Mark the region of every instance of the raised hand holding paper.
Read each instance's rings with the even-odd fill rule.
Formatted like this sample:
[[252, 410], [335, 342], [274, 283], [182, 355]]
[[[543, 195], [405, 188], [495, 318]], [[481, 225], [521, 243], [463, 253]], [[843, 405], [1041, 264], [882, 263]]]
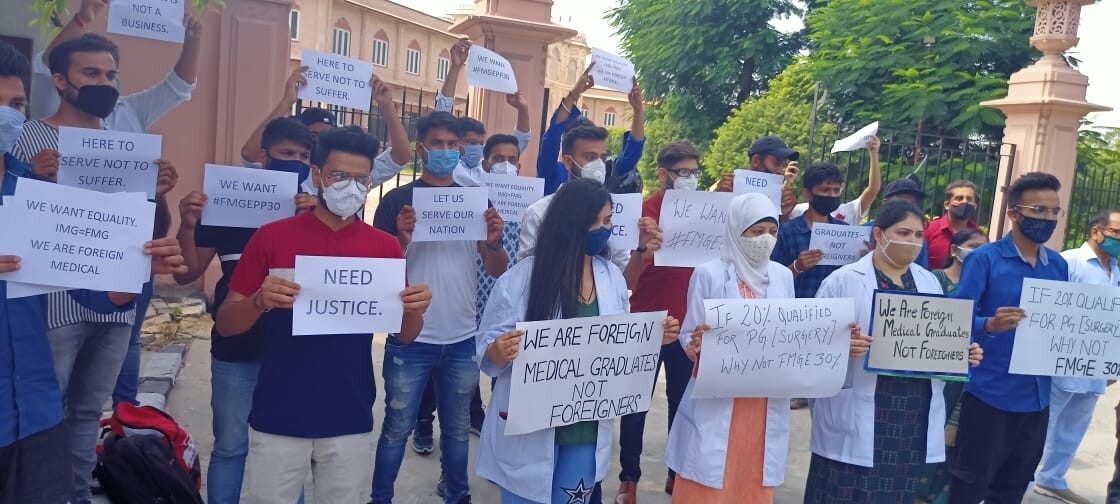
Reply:
[[638, 248], [640, 234], [637, 222], [641, 219], [642, 205], [641, 193], [633, 193], [631, 194], [611, 194], [612, 200], [612, 233], [608, 243], [610, 248], [614, 250], [633, 250]]
[[543, 197], [543, 189], [544, 179], [537, 177], [525, 177], [514, 175], [501, 175], [485, 172], [481, 174], [481, 179], [488, 192], [488, 196], [491, 202], [498, 211], [504, 222], [520, 222], [526, 208], [530, 205]]
[[487, 232], [485, 218], [487, 207], [487, 189], [480, 187], [448, 187], [444, 188], [413, 188], [413, 207], [416, 213], [416, 223], [412, 238], [412, 242], [441, 241], [485, 240]]
[[969, 366], [969, 349], [973, 319], [973, 301], [969, 299], [953, 299], [940, 296], [882, 291], [875, 291], [870, 335], [873, 339], [865, 367], [868, 371], [889, 373], [899, 371], [956, 378], [967, 377]]
[[511, 64], [503, 57], [495, 52], [478, 45], [472, 44], [470, 48], [467, 63], [467, 81], [470, 86], [496, 91], [508, 94], [516, 93], [518, 89], [516, 78]]
[[57, 177], [58, 184], [109, 193], [124, 192], [144, 192], [149, 199], [154, 199], [159, 169], [155, 161], [161, 157], [162, 137], [157, 135], [68, 127], [59, 127], [58, 148], [61, 155]]
[[385, 332], [392, 333], [400, 331], [403, 314], [403, 304], [399, 296], [405, 287], [405, 259], [300, 256], [296, 256], [294, 280], [301, 287], [293, 308], [293, 335], [368, 334]]
[[878, 134], [879, 121], [877, 121], [865, 126], [850, 136], [837, 140], [834, 144], [831, 153], [844, 152], [849, 152], [865, 148], [872, 137]]
[[302, 49], [300, 65], [308, 67], [304, 75], [308, 84], [299, 88], [298, 98], [365, 111], [370, 111], [372, 92], [369, 82], [373, 75], [372, 63], [334, 54], [319, 52]]
[[258, 228], [263, 225], [295, 214], [295, 197], [298, 187], [298, 174], [275, 170], [258, 170], [211, 164], [205, 164], [204, 191], [209, 200], [202, 213], [201, 223], [205, 225], [248, 228]]
[[809, 250], [820, 250], [825, 253], [818, 265], [844, 265], [852, 263], [860, 259], [864, 250], [871, 239], [871, 227], [863, 226], [854, 226], [842, 224], [815, 223], [812, 228]]
[[112, 0], [108, 13], [107, 30], [110, 33], [177, 43], [184, 43], [185, 29], [183, 23], [186, 0]]
[[728, 206], [735, 195], [727, 192], [708, 192], [684, 190], [667, 190], [661, 208], [660, 221], [663, 231], [662, 247], [654, 255], [655, 266], [694, 267], [709, 261], [719, 258], [724, 240]]
[[1015, 332], [1009, 372], [1017, 374], [1120, 379], [1120, 314], [1120, 288], [1026, 278], [1023, 284], [1022, 295], [1019, 305], [1026, 313]]
[[772, 201], [776, 208], [782, 208], [781, 202], [782, 188], [785, 178], [783, 175], [747, 170], [738, 169], [734, 171], [734, 194], [760, 193], [766, 196]]
[[594, 65], [591, 69], [590, 75], [594, 78], [595, 85], [627, 93], [633, 89], [633, 81], [635, 74], [634, 65], [627, 59], [593, 47], [591, 55], [591, 61]]

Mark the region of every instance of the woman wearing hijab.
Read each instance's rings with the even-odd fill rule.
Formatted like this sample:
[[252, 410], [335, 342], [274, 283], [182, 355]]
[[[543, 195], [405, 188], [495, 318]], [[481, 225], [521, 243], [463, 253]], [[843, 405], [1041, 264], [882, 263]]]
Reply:
[[[541, 224], [535, 256], [524, 259], [498, 279], [484, 312], [477, 341], [477, 353], [481, 370], [496, 379], [488, 410], [482, 429], [477, 471], [479, 475], [499, 485], [502, 504], [551, 503], [585, 502], [597, 482], [603, 480], [610, 464], [613, 429], [613, 420], [591, 421], [519, 435], [505, 435], [511, 380], [511, 363], [517, 356], [523, 332], [515, 330], [517, 322], [614, 315], [628, 313], [628, 291], [622, 272], [610, 262], [606, 246], [611, 234], [611, 196], [601, 183], [588, 179], [579, 179], [566, 184], [556, 193]], [[679, 322], [669, 316], [664, 322], [664, 345], [679, 339]], [[649, 248], [656, 249], [656, 242], [652, 241]]]
[[[922, 248], [925, 221], [922, 212], [913, 202], [893, 200], [882, 204], [873, 232], [876, 249], [858, 261], [838, 269], [823, 281], [817, 298], [853, 298], [859, 330], [853, 332], [848, 372], [852, 386], [829, 398], [815, 400], [812, 410], [812, 455], [805, 495], [805, 503], [909, 504], [915, 501], [925, 464], [945, 461], [944, 425], [945, 421], [944, 382], [936, 379], [871, 374], [863, 369], [863, 361], [872, 340], [867, 334], [872, 315], [873, 292], [877, 290], [905, 291], [941, 295], [943, 289], [933, 274], [914, 263]], [[982, 352], [974, 342], [970, 348], [969, 362], [974, 367], [980, 363]]]
[[[789, 398], [738, 398], [692, 399], [696, 367], [670, 431], [666, 452], [667, 465], [677, 473], [673, 497], [673, 503], [738, 504], [773, 503], [774, 487], [782, 484], [785, 473], [789, 431]], [[793, 274], [784, 266], [768, 260], [777, 240], [778, 211], [767, 197], [760, 194], [744, 194], [734, 198], [729, 205], [722, 258], [697, 267], [690, 280], [687, 311], [681, 342], [690, 358], [698, 365], [703, 333], [710, 328], [705, 323], [705, 299], [739, 299], [794, 298]]]

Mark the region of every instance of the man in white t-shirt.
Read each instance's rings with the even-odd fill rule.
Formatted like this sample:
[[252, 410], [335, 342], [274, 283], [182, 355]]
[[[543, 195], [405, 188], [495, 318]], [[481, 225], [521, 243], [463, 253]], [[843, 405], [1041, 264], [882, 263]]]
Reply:
[[[881, 174], [879, 158], [880, 140], [876, 137], [872, 137], [867, 146], [868, 153], [870, 160], [870, 168], [868, 184], [858, 198], [843, 204], [830, 215], [835, 218], [851, 225], [857, 225], [861, 223], [864, 217], [879, 194], [881, 185]], [[790, 219], [795, 218], [805, 213], [809, 206], [807, 202], [795, 204]]]

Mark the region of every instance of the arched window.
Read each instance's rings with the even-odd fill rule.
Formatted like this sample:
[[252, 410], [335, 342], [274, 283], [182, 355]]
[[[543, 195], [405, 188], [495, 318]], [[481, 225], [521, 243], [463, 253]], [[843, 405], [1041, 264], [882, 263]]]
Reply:
[[561, 63], [559, 50], [554, 47], [551, 52], [551, 56], [547, 62], [548, 68], [548, 78], [554, 80], [559, 80], [559, 75]]
[[414, 39], [408, 46], [406, 54], [406, 63], [405, 67], [406, 73], [419, 76], [421, 68], [421, 57], [422, 57], [420, 45]]
[[377, 66], [383, 67], [387, 66], [389, 51], [389, 40], [387, 35], [384, 30], [378, 30], [378, 31], [374, 38], [373, 47], [373, 54], [372, 63]]
[[443, 49], [440, 54], [437, 61], [437, 81], [442, 82], [446, 80], [451, 64], [450, 54], [447, 49]]
[[575, 60], [570, 60], [568, 64], [567, 73], [567, 80], [574, 82], [579, 76], [577, 68], [578, 68], [577, 64]]
[[332, 52], [344, 56], [349, 56], [350, 52], [350, 40], [351, 30], [350, 25], [345, 18], [340, 18], [335, 24], [333, 30], [333, 35]]
[[604, 113], [603, 122], [603, 126], [608, 127], [612, 127], [616, 125], [617, 113], [614, 107], [608, 107]]

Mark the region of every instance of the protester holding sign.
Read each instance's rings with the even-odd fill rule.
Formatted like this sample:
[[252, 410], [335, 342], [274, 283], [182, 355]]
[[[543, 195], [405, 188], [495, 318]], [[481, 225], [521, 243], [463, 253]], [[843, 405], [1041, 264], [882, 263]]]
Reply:
[[[913, 263], [922, 248], [924, 216], [918, 206], [902, 201], [891, 201], [882, 206], [873, 232], [877, 245], [875, 250], [857, 262], [840, 268], [826, 278], [816, 296], [824, 298], [851, 298], [855, 302], [858, 327], [852, 331], [851, 359], [848, 365], [851, 386], [834, 397], [816, 400], [812, 409], [812, 456], [806, 488], [806, 502], [827, 503], [913, 502], [916, 496], [916, 481], [927, 464], [945, 461], [943, 380], [874, 374], [864, 370], [863, 361], [870, 345], [869, 328], [872, 318], [873, 298], [876, 290], [904, 291], [940, 295], [942, 291], [937, 279], [928, 271]], [[982, 358], [982, 351], [974, 342], [970, 348], [969, 362], [974, 368]]]
[[814, 297], [823, 280], [840, 267], [819, 265], [824, 255], [820, 249], [810, 250], [809, 246], [812, 236], [813, 223], [847, 224], [831, 216], [840, 204], [840, 196], [844, 182], [843, 174], [837, 166], [829, 163], [820, 163], [809, 167], [805, 172], [803, 195], [810, 203], [810, 209], [802, 216], [790, 220], [779, 230], [778, 241], [771, 259], [787, 266], [794, 274], [797, 297]]
[[[793, 218], [792, 211], [797, 202], [797, 198], [793, 190], [793, 182], [800, 173], [797, 164], [799, 153], [788, 147], [786, 143], [777, 137], [769, 136], [763, 136], [756, 140], [751, 146], [748, 152], [751, 171], [762, 172], [785, 176], [785, 182], [782, 187], [781, 202], [781, 216], [783, 222]], [[724, 174], [714, 187], [714, 191], [725, 192], [733, 192], [734, 186], [735, 172], [730, 172]]]
[[974, 299], [973, 339], [984, 347], [987, 359], [985, 365], [973, 371], [962, 395], [956, 455], [949, 463], [952, 473], [951, 494], [954, 502], [1020, 502], [1042, 457], [1049, 414], [1051, 383], [1050, 377], [1010, 374], [1009, 367], [1017, 328], [1026, 315], [1019, 306], [1025, 278], [1065, 281], [1069, 278], [1067, 262], [1057, 253], [1043, 246], [1051, 237], [1062, 212], [1059, 194], [1061, 183], [1053, 176], [1039, 171], [1022, 175], [1007, 190], [1007, 218], [1012, 222], [1012, 232], [999, 241], [978, 249], [964, 262], [957, 297]]
[[955, 234], [966, 229], [980, 229], [975, 220], [979, 203], [976, 185], [972, 182], [965, 180], [957, 180], [949, 184], [945, 193], [944, 209], [945, 213], [940, 218], [930, 221], [926, 228], [925, 238], [929, 246], [929, 261], [932, 268], [942, 267], [951, 259], [949, 254], [950, 242]]
[[[783, 483], [786, 470], [790, 416], [788, 399], [744, 398], [700, 399], [691, 395], [695, 382], [695, 375], [689, 381], [676, 418], [672, 423], [666, 449], [666, 463], [678, 473], [673, 491], [673, 502], [683, 503], [746, 504], [774, 502], [774, 488]], [[703, 264], [692, 274], [687, 293], [687, 311], [680, 343], [692, 360], [698, 364], [704, 332], [708, 330], [704, 300], [729, 298], [732, 292], [745, 299], [794, 298], [793, 275], [783, 265], [770, 261], [770, 254], [777, 240], [779, 212], [766, 196], [754, 192], [736, 196], [729, 206], [725, 242], [720, 259]]]
[[[627, 288], [625, 278], [606, 258], [606, 244], [609, 239], [612, 213], [610, 195], [600, 183], [589, 180], [578, 180], [566, 185], [555, 194], [553, 208], [542, 222], [540, 248], [534, 257], [521, 261], [498, 280], [483, 316], [476, 348], [476, 357], [483, 372], [497, 379], [483, 428], [477, 474], [501, 486], [503, 504], [567, 502], [571, 498], [584, 503], [592, 493], [596, 483], [604, 478], [609, 466], [613, 422], [609, 420], [589, 421], [517, 435], [505, 435], [513, 370], [512, 362], [517, 358], [524, 333], [514, 329], [519, 322], [613, 315], [627, 312]], [[664, 343], [676, 340], [680, 325], [672, 316], [664, 320]]]
[[[229, 284], [229, 292], [218, 311], [215, 328], [220, 336], [238, 338], [259, 323], [264, 339], [260, 370], [249, 417], [251, 432], [248, 462], [245, 471], [245, 489], [250, 503], [297, 502], [305, 477], [313, 466], [316, 491], [338, 502], [362, 502], [371, 465], [369, 454], [373, 424], [372, 411], [376, 389], [371, 354], [372, 334], [293, 336], [292, 309], [301, 287], [279, 275], [281, 270], [294, 268], [297, 255], [402, 259], [404, 255], [395, 239], [354, 217], [373, 184], [371, 173], [379, 145], [376, 139], [353, 126], [322, 133], [312, 160], [314, 185], [321, 190], [323, 203], [312, 211], [262, 226], [249, 241]], [[419, 335], [432, 294], [426, 286], [414, 284], [400, 292], [404, 312], [400, 333], [393, 338], [407, 344]]]
[[[879, 154], [881, 143], [879, 138], [872, 135], [866, 144], [869, 162], [868, 185], [856, 199], [840, 205], [831, 215], [835, 218], [852, 225], [858, 225], [867, 214], [874, 202], [878, 198], [882, 182]], [[809, 202], [803, 202], [794, 206], [789, 218], [795, 218], [805, 213], [809, 207]]]

